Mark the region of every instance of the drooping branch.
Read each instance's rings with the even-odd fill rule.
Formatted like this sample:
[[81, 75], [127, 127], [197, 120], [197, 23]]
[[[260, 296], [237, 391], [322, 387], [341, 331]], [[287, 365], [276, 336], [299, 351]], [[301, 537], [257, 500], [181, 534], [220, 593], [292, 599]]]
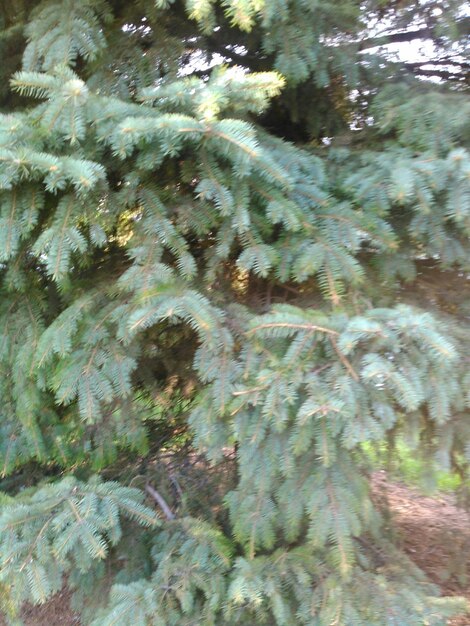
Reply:
[[176, 518], [175, 514], [173, 513], [163, 497], [160, 493], [149, 484], [145, 485], [145, 490], [159, 506], [162, 510], [166, 518], [170, 521]]

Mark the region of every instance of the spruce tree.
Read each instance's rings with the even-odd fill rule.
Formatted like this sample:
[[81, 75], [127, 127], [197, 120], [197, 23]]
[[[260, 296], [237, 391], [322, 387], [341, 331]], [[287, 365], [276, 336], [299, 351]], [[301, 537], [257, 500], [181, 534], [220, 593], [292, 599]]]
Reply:
[[[10, 624], [19, 624], [18, 611], [23, 602], [43, 603], [67, 581], [84, 624], [95, 626], [275, 625], [280, 626], [439, 626], [462, 605], [457, 599], [443, 598], [391, 541], [369, 494], [367, 450], [377, 445], [391, 456], [402, 438], [433, 468], [449, 466], [460, 473], [465, 488], [470, 458], [468, 300], [470, 185], [468, 66], [465, 49], [469, 18], [457, 1], [307, 0], [12, 0], [0, 6], [1, 83], [0, 88], [0, 392], [0, 595]], [[393, 46], [425, 41], [428, 58], [395, 56]]]

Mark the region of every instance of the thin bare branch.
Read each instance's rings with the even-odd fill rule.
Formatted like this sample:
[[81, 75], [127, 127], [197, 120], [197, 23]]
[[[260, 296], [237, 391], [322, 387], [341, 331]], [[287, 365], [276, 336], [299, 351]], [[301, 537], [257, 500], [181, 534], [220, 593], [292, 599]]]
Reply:
[[170, 521], [176, 518], [175, 514], [173, 513], [163, 497], [162, 497], [160, 493], [149, 484], [145, 485], [145, 490], [150, 497], [157, 503], [163, 512], [166, 518]]

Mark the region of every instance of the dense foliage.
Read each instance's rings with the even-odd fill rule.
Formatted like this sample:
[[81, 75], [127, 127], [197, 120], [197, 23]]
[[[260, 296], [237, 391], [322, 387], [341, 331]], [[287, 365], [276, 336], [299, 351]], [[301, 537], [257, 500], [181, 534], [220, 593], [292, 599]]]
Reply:
[[185, 0], [13, 0], [0, 6], [1, 85], [0, 90], [0, 391], [0, 595], [10, 624], [19, 624], [18, 609], [24, 601], [43, 603], [68, 580], [84, 623], [96, 626], [282, 625], [327, 626], [438, 626], [461, 605], [458, 600], [442, 597], [392, 543], [369, 494], [367, 445], [389, 453], [403, 440], [433, 468], [450, 467], [461, 475], [462, 496], [468, 486], [467, 468], [470, 461], [468, 299], [470, 196], [469, 113], [466, 47], [469, 18], [456, 0], [391, 1], [383, 0]]

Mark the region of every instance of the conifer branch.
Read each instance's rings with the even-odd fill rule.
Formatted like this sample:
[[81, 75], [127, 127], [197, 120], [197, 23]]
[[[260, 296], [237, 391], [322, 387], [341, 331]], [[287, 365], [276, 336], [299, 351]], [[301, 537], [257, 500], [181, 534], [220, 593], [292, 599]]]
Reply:
[[338, 336], [340, 334], [338, 332], [331, 329], [320, 326], [314, 324], [304, 323], [296, 323], [272, 322], [258, 325], [246, 332], [247, 336], [253, 334], [262, 330], [276, 328], [288, 328], [298, 330], [303, 330], [314, 331], [323, 333], [334, 336]]
[[330, 342], [339, 358], [347, 370], [356, 382], [359, 381], [359, 376], [348, 359], [341, 351], [338, 347], [336, 340], [333, 336], [329, 337]]
[[[31, 0], [30, 14], [3, 6], [5, 29], [0, 22], [1, 69], [0, 160], [0, 578], [8, 583], [8, 600], [19, 612], [24, 602], [43, 603], [70, 580], [82, 623], [92, 626], [148, 626], [184, 624], [303, 626], [310, 624], [444, 624], [458, 605], [455, 599], [439, 598], [391, 543], [384, 541], [363, 474], [363, 451], [374, 445], [392, 455], [405, 434], [437, 469], [456, 467], [463, 481], [470, 468], [465, 408], [469, 405], [464, 294], [469, 255], [470, 163], [464, 48], [468, 20], [454, 1], [434, 10], [431, 3], [369, 3], [366, 19], [346, 1], [269, 0], [138, 0]], [[432, 40], [435, 60], [394, 62], [389, 45]], [[169, 490], [184, 501], [184, 516], [152, 484], [131, 485], [158, 461]], [[423, 282], [423, 269], [432, 259], [432, 270]], [[379, 550], [387, 567], [376, 568]]]

